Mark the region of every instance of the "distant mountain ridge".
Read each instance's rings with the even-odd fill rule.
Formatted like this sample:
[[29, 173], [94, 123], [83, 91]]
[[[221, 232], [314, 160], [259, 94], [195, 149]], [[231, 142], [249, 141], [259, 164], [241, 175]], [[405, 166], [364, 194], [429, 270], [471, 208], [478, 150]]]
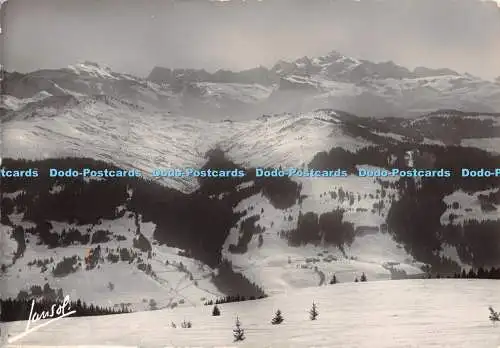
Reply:
[[240, 71], [220, 70], [212, 73], [202, 69], [174, 69], [158, 66], [154, 67], [146, 79], [114, 72], [108, 67], [92, 62], [83, 62], [63, 69], [41, 70], [24, 74], [13, 72], [6, 72], [2, 82], [3, 92], [11, 105], [16, 104], [16, 99], [38, 98], [43, 93], [55, 96], [109, 95], [152, 110], [170, 111], [177, 114], [206, 119], [229, 119], [233, 120], [253, 118], [263, 114], [308, 112], [314, 109], [325, 108], [340, 110], [366, 117], [412, 117], [442, 109], [455, 109], [466, 112], [500, 112], [500, 81], [487, 81], [469, 74], [461, 74], [448, 68], [436, 69], [420, 67], [411, 70], [390, 61], [378, 63], [357, 59], [333, 51], [325, 55], [311, 58], [304, 57], [291, 61], [280, 60], [272, 68], [260, 67]]
[[17, 109], [19, 105], [32, 101], [38, 101], [50, 96], [59, 97], [105, 96], [118, 99], [147, 108], [162, 109], [175, 109], [175, 96], [170, 90], [140, 78], [125, 74], [113, 72], [110, 68], [99, 64], [87, 61], [66, 67], [68, 68], [39, 70], [25, 74], [14, 72], [6, 72], [2, 80], [2, 91], [3, 95], [2, 102], [4, 108], [11, 109]]
[[[397, 79], [406, 78], [415, 78], [452, 75], [459, 76], [458, 72], [446, 68], [434, 69], [423, 67], [417, 67], [413, 71], [398, 65], [391, 61], [386, 62], [374, 63], [367, 60], [359, 60], [345, 56], [333, 50], [327, 55], [315, 58], [304, 57], [291, 61], [280, 60], [270, 69], [262, 66], [255, 68], [238, 71], [233, 71], [221, 69], [211, 73], [203, 69], [173, 69], [155, 66], [146, 79], [158, 83], [170, 83], [181, 80], [188, 82], [238, 83], [255, 83], [269, 86], [279, 82], [279, 78], [292, 73], [305, 76], [321, 72], [325, 67], [330, 78], [344, 78], [350, 81], [349, 77], [353, 77], [357, 74], [363, 77], [393, 78]], [[350, 76], [348, 70], [355, 70]]]
[[[275, 105], [292, 104], [288, 111], [303, 111], [321, 107], [340, 109], [364, 116], [409, 116], [444, 108], [453, 108], [468, 111], [495, 112], [500, 110], [500, 84], [483, 80], [469, 74], [461, 74], [448, 68], [436, 69], [421, 67], [410, 70], [391, 61], [376, 63], [346, 56], [336, 51], [332, 51], [326, 55], [312, 58], [304, 57], [291, 61], [280, 60], [271, 68], [260, 67], [236, 72], [221, 70], [211, 73], [201, 69], [174, 69], [155, 67], [146, 79], [156, 83], [174, 86], [180, 91], [188, 86], [197, 89], [198, 96], [210, 104], [218, 103], [223, 105], [231, 96], [223, 92], [230, 85], [259, 85], [270, 89], [269, 96], [257, 99], [257, 110], [266, 109], [275, 110]], [[251, 93], [240, 88], [240, 94]]]

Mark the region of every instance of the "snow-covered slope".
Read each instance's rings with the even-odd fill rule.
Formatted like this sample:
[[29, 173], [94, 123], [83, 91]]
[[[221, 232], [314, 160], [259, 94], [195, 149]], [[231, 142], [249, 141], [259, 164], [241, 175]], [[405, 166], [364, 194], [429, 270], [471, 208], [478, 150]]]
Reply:
[[5, 109], [10, 110], [16, 111], [22, 108], [26, 105], [30, 103], [40, 101], [52, 95], [47, 92], [43, 91], [30, 98], [26, 98], [22, 99], [9, 95], [2, 95], [1, 104]]
[[[52, 288], [59, 289], [74, 298], [101, 306], [115, 307], [125, 305], [132, 310], [149, 310], [153, 299], [155, 308], [182, 306], [197, 306], [204, 302], [206, 298], [218, 297], [223, 294], [213, 285], [211, 278], [214, 270], [201, 262], [180, 254], [181, 250], [154, 242], [153, 234], [155, 227], [154, 223], [143, 223], [140, 216], [136, 222], [134, 213], [124, 211], [123, 217], [112, 220], [103, 220], [97, 225], [83, 225], [71, 224], [54, 221], [47, 221], [52, 225], [51, 232], [60, 235], [63, 231], [68, 232], [72, 230], [89, 231], [90, 243], [78, 243], [76, 240], [68, 246], [51, 248], [40, 242], [36, 235], [25, 233], [27, 248], [7, 272], [2, 272], [1, 279], [2, 283], [1, 288], [2, 298], [16, 298], [21, 290], [29, 292], [32, 285], [42, 285], [46, 283]], [[0, 263], [4, 265], [10, 265], [18, 247], [14, 239], [8, 237], [12, 232], [12, 228], [1, 224], [2, 234], [2, 252]], [[97, 246], [102, 250], [101, 259], [96, 267], [86, 269], [87, 264], [84, 260]], [[54, 273], [54, 267], [58, 267], [62, 260], [76, 258], [73, 272]], [[107, 258], [110, 254], [122, 255], [122, 249], [126, 249], [128, 254], [136, 253], [130, 262], [114, 262]], [[11, 222], [26, 229], [37, 226], [29, 221], [23, 221], [23, 214], [10, 215]], [[135, 245], [139, 232], [151, 247], [149, 251], [138, 249]], [[141, 264], [150, 265], [151, 269], [141, 269]], [[107, 237], [102, 240], [104, 230]], [[101, 234], [101, 240], [96, 236]]]
[[[212, 146], [219, 133], [205, 132], [207, 124], [199, 120], [172, 116], [166, 113], [150, 113], [122, 104], [111, 105], [104, 100], [86, 97], [71, 105], [65, 105], [61, 108], [37, 108], [34, 115], [28, 119], [22, 116], [23, 109], [17, 112], [15, 119], [3, 125], [4, 146], [3, 157], [41, 159], [45, 158], [70, 156], [87, 157], [109, 161], [124, 168], [144, 170], [146, 175], [156, 168], [171, 168], [198, 167], [202, 165], [205, 152]], [[167, 184], [174, 187], [191, 189], [192, 183], [181, 181], [184, 178], [172, 178]]]
[[476, 148], [484, 150], [490, 152], [500, 154], [500, 137], [495, 137], [493, 138], [478, 138], [466, 139], [462, 140], [461, 145], [464, 146]]
[[[491, 324], [488, 319], [488, 306], [500, 307], [500, 299], [497, 281], [493, 280], [413, 280], [340, 284], [311, 289], [305, 289], [260, 300], [220, 305], [221, 316], [215, 317], [211, 315], [212, 306], [170, 309], [148, 312], [98, 317], [66, 318], [42, 328], [6, 346], [6, 348], [37, 346], [65, 347], [76, 346], [165, 347], [256, 347], [282, 348], [327, 347], [390, 348], [413, 347], [496, 348], [500, 343], [498, 325]], [[2, 333], [6, 330], [11, 337], [23, 332], [26, 322], [2, 324]], [[233, 343], [233, 331], [236, 317], [239, 317], [246, 340]], [[283, 312], [284, 321], [279, 325], [271, 325], [270, 321], [278, 308]], [[314, 301], [320, 314], [315, 321], [309, 320], [309, 311]], [[180, 323], [184, 320], [192, 322], [192, 328], [181, 328]], [[175, 323], [178, 328], [172, 328], [171, 323]]]
[[244, 103], [258, 103], [268, 98], [274, 89], [256, 84], [221, 83], [200, 82], [196, 85], [203, 89], [206, 94], [207, 99], [211, 99], [215, 101], [220, 100], [222, 103], [226, 100], [238, 101]]
[[169, 86], [160, 85], [131, 75], [114, 72], [108, 67], [92, 62], [82, 62], [62, 69], [54, 70], [40, 70], [25, 74], [14, 72], [5, 72], [3, 79], [3, 88], [2, 93], [8, 97], [2, 97], [2, 107], [16, 110], [16, 100], [21, 99], [26, 101], [40, 99], [40, 95], [49, 96], [72, 96], [76, 97], [98, 95], [105, 95], [123, 100], [133, 105], [153, 110], [157, 109], [178, 110], [180, 103], [176, 95]]
[[227, 128], [229, 136], [225, 138], [221, 137], [217, 144], [228, 153], [228, 156], [246, 167], [301, 167], [309, 163], [316, 153], [335, 147], [341, 147], [351, 151], [371, 145], [369, 141], [349, 135], [342, 128], [343, 123], [332, 114], [322, 111], [315, 111], [296, 115], [288, 114], [265, 117], [261, 117], [255, 120], [239, 122], [230, 122], [231, 126]]
[[[337, 146], [353, 150], [369, 145], [368, 141], [347, 136], [331, 117], [320, 111], [295, 115], [287, 114], [270, 117], [264, 117], [251, 121], [227, 122], [210, 122], [188, 117], [175, 116], [162, 112], [149, 112], [114, 99], [99, 97], [72, 98], [65, 100], [57, 100], [60, 104], [56, 106], [45, 99], [45, 104], [27, 105], [16, 112], [9, 121], [3, 124], [3, 157], [38, 159], [69, 156], [86, 157], [107, 161], [127, 169], [141, 169], [147, 178], [155, 168], [199, 168], [204, 164], [206, 151], [218, 146], [228, 152], [228, 156], [237, 163], [248, 167], [267, 166], [299, 166], [309, 162], [316, 153]], [[184, 191], [192, 191], [198, 185], [195, 178], [168, 177], [161, 180], [166, 185]]]
[[488, 195], [497, 196], [499, 195], [499, 189], [489, 189], [491, 190], [478, 191], [473, 194], [458, 190], [447, 196], [442, 200], [447, 204], [448, 208], [441, 218], [443, 224], [450, 222], [454, 224], [460, 224], [464, 222], [464, 220], [497, 220], [499, 216], [498, 211], [498, 204], [490, 202], [486, 199]]
[[[379, 121], [374, 125], [360, 118], [331, 110], [320, 110], [306, 113], [265, 116], [249, 121], [210, 122], [187, 117], [175, 116], [166, 112], [151, 112], [116, 98], [104, 96], [70, 97], [47, 96], [41, 100], [21, 103], [3, 124], [3, 156], [9, 158], [38, 159], [70, 156], [99, 159], [126, 169], [139, 168], [148, 179], [155, 168], [200, 168], [207, 162], [206, 153], [216, 147], [222, 149], [231, 161], [246, 168], [265, 167], [307, 167], [317, 154], [337, 147], [352, 152], [374, 145], [386, 146], [389, 142], [404, 143], [413, 130], [421, 131], [423, 135], [440, 139], [440, 133], [430, 132], [431, 124], [439, 123], [442, 129], [449, 129], [447, 122], [455, 123], [458, 116], [448, 117], [449, 113], [427, 115], [412, 121]], [[352, 281], [363, 271], [372, 279], [390, 279], [403, 272], [408, 276], [422, 274], [422, 263], [416, 262], [404, 246], [394, 241], [393, 236], [385, 233], [385, 222], [393, 202], [399, 198], [396, 186], [390, 186], [396, 179], [387, 181], [385, 188], [374, 179], [350, 175], [345, 178], [290, 178], [300, 185], [302, 199], [285, 209], [276, 208], [260, 191], [238, 202], [233, 213], [246, 212], [229, 233], [223, 248], [223, 256], [241, 273], [271, 293], [280, 293], [289, 289], [313, 286], [328, 282], [334, 273], [343, 281]], [[356, 235], [352, 243], [344, 247], [343, 251], [335, 246], [290, 246], [288, 240], [282, 234], [296, 229], [300, 215], [311, 213], [319, 216], [339, 209], [343, 211], [343, 221], [351, 223]], [[230, 246], [238, 244], [243, 220], [257, 214], [259, 219], [257, 223], [264, 231], [252, 235], [244, 253], [230, 252]], [[194, 177], [170, 177], [158, 179], [161, 184], [188, 194], [199, 188], [200, 182]], [[485, 122], [486, 127], [468, 127], [478, 133], [483, 129], [492, 130], [487, 125], [496, 120], [496, 115], [465, 115], [460, 122]], [[475, 209], [462, 214], [470, 218], [478, 214], [494, 221], [497, 210], [483, 211]], [[18, 274], [9, 272], [11, 290], [9, 294], [14, 295], [20, 290], [24, 277], [16, 281]], [[106, 282], [98, 280], [84, 297], [99, 302], [102, 294], [94, 292]], [[84, 246], [73, 251], [64, 249], [56, 251], [59, 257], [85, 254], [86, 250]], [[19, 264], [31, 262], [49, 251], [44, 249], [33, 255], [28, 251]], [[119, 219], [110, 223], [110, 230], [122, 231], [124, 222]], [[5, 254], [10, 259], [18, 245], [9, 239], [10, 246]], [[36, 283], [42, 280], [42, 275], [36, 271], [28, 276]], [[451, 211], [442, 213], [441, 224], [448, 224]], [[11, 218], [13, 224], [23, 226], [23, 222], [13, 214]], [[196, 292], [189, 298], [195, 302], [204, 295]], [[154, 283], [151, 292], [163, 290], [162, 286]], [[443, 202], [450, 204], [451, 197], [443, 197]], [[247, 182], [246, 187], [252, 187], [253, 183]], [[152, 232], [149, 241], [154, 242]], [[149, 292], [143, 289], [135, 293]]]
[[[385, 218], [393, 200], [397, 198], [397, 191], [390, 189], [384, 190], [378, 182], [374, 182], [373, 178], [362, 178], [351, 174], [348, 178], [336, 178], [334, 185], [331, 178], [320, 179], [295, 178], [302, 186], [302, 192], [306, 197], [302, 202], [284, 210], [276, 209], [261, 193], [240, 202], [235, 211], [248, 211], [248, 216], [258, 216], [256, 223], [263, 232], [253, 236], [244, 253], [231, 252], [231, 245], [237, 245], [241, 231], [241, 224], [236, 225], [231, 231], [224, 246], [223, 255], [243, 274], [251, 280], [263, 286], [269, 293], [278, 293], [285, 292], [292, 288], [300, 288], [327, 284], [334, 275], [342, 282], [351, 282], [363, 272], [371, 279], [394, 279], [396, 270], [403, 271], [408, 276], [423, 275], [422, 263], [417, 262], [384, 230]], [[342, 249], [332, 245], [304, 245], [300, 247], [291, 246], [287, 238], [283, 238], [282, 233], [296, 228], [300, 216], [309, 212], [319, 215], [333, 211], [343, 209], [343, 221], [352, 223], [356, 234], [353, 244]]]

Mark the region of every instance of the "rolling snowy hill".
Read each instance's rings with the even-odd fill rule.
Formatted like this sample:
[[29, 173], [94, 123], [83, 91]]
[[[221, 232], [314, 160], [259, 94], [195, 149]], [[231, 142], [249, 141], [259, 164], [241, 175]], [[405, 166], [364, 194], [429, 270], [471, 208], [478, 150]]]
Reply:
[[[228, 152], [229, 157], [246, 166], [302, 166], [309, 162], [316, 153], [337, 146], [352, 150], [371, 144], [367, 140], [346, 135], [342, 130], [340, 121], [336, 121], [327, 112], [314, 112], [297, 115], [285, 114], [242, 122], [208, 122], [187, 117], [175, 116], [162, 112], [152, 113], [123, 103], [109, 97], [96, 96], [79, 98], [49, 97], [33, 105], [29, 104], [17, 110], [3, 123], [4, 141], [3, 157], [40, 159], [53, 157], [76, 156], [100, 159], [128, 169], [138, 168], [148, 174], [155, 168], [197, 168], [204, 164], [206, 152], [217, 146]], [[166, 178], [166, 185], [183, 190], [192, 190], [197, 181], [186, 178]]]
[[[211, 316], [212, 306], [206, 306], [98, 317], [76, 318], [65, 318], [4, 346], [8, 348], [37, 346], [80, 347], [90, 346], [143, 347], [250, 347], [288, 348], [297, 347], [381, 347], [385, 348], [418, 347], [496, 348], [500, 343], [499, 327], [488, 321], [488, 306], [499, 307], [500, 303], [497, 281], [491, 280], [405, 280], [390, 282], [342, 283], [324, 287], [298, 290], [260, 300], [219, 305], [221, 316]], [[240, 319], [246, 338], [243, 342], [233, 342], [233, 329], [237, 315]], [[6, 326], [11, 338], [25, 330], [26, 322], [2, 324], [2, 333]], [[271, 319], [278, 308], [283, 312], [284, 321], [279, 325], [271, 325]], [[319, 315], [315, 321], [309, 320], [309, 311], [313, 302], [317, 305]], [[181, 321], [192, 321], [192, 328], [180, 328]], [[172, 328], [171, 323], [175, 323], [178, 328]]]

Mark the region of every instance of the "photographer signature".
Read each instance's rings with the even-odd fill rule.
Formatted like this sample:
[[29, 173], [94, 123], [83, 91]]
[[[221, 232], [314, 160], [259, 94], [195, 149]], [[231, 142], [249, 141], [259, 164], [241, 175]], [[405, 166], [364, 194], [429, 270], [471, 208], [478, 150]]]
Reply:
[[[24, 332], [8, 339], [8, 343], [12, 343], [24, 337], [30, 333], [36, 331], [41, 328], [46, 326], [58, 320], [76, 313], [76, 310], [69, 311], [71, 310], [70, 305], [70, 298], [68, 294], [64, 298], [63, 303], [59, 305], [56, 304], [52, 305], [50, 310], [46, 311], [41, 311], [40, 313], [34, 312], [35, 300], [32, 300], [31, 308], [26, 328]], [[45, 319], [48, 319], [51, 318], [51, 320], [40, 324], [34, 327], [30, 327], [32, 323]]]

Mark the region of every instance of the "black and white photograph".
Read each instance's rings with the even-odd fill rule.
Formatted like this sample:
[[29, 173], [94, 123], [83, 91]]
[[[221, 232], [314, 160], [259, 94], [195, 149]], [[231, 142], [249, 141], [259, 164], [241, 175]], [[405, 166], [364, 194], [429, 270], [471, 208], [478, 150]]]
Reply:
[[1, 0], [0, 5], [0, 334], [2, 347], [115, 348], [345, 348], [500, 348], [500, 0]]

